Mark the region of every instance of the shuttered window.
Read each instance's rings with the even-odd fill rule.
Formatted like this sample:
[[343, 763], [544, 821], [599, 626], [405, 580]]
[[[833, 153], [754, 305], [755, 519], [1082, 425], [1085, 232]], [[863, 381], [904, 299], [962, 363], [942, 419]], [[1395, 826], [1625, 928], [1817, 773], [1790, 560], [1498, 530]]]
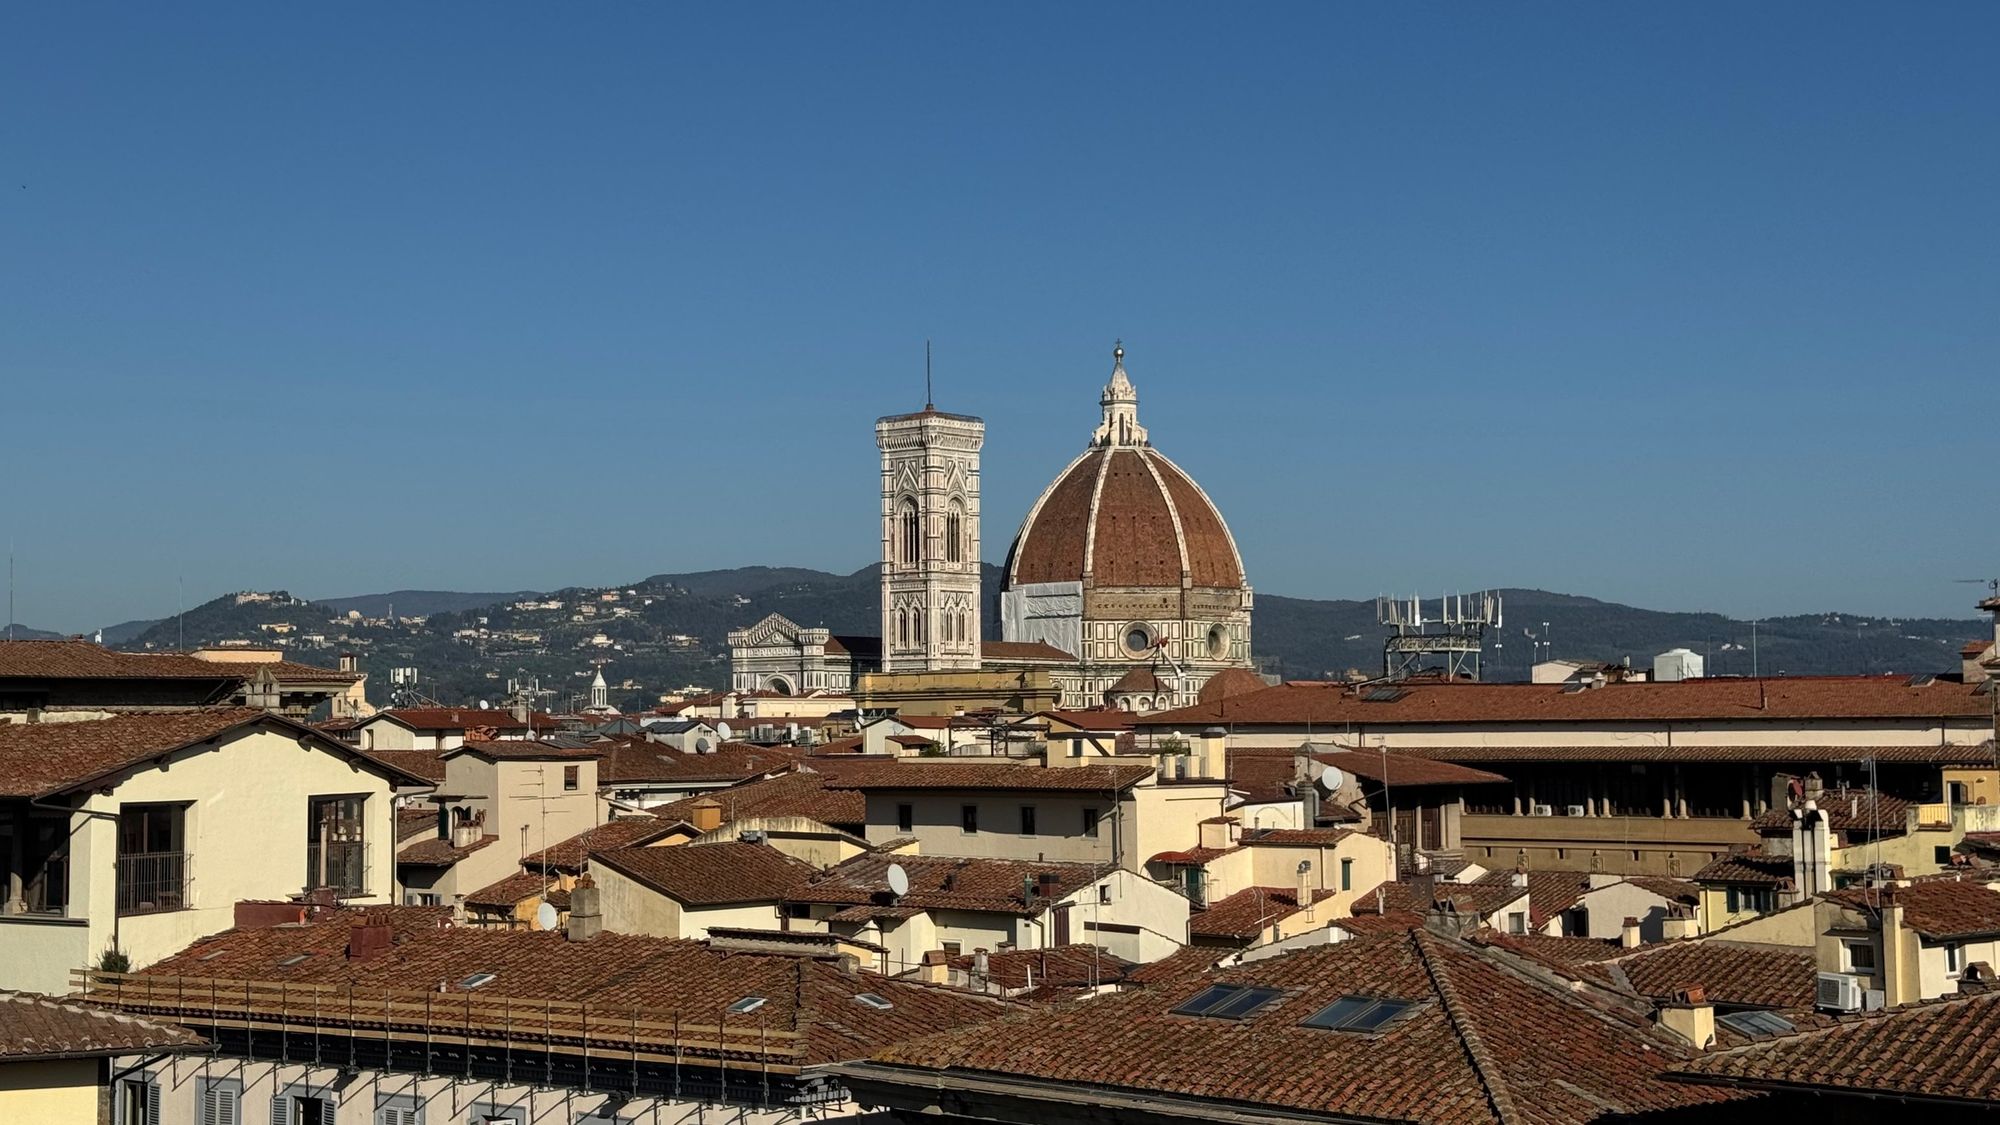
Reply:
[[241, 1125], [242, 1086], [237, 1081], [208, 1079], [201, 1082], [198, 1093], [197, 1118], [199, 1125]]
[[119, 1084], [116, 1118], [118, 1125], [160, 1125], [160, 1087], [156, 1082], [141, 1078], [122, 1080]]
[[288, 1090], [273, 1099], [271, 1107], [271, 1125], [337, 1125], [336, 1104], [333, 1099], [295, 1090]]
[[422, 1111], [420, 1107], [408, 1099], [398, 1098], [391, 1101], [385, 1101], [379, 1104], [377, 1110], [376, 1125], [423, 1125]]

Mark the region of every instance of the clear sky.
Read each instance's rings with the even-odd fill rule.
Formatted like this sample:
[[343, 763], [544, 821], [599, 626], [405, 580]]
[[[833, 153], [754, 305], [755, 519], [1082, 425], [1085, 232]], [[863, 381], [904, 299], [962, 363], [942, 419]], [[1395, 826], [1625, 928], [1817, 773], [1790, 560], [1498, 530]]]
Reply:
[[1203, 482], [1233, 527], [1260, 592], [1334, 597], [1524, 584], [1677, 610], [1972, 615], [1970, 578], [2000, 573], [1993, 429], [2000, 424], [2000, 5], [1075, 5], [11, 5], [0, 49], [0, 465], [25, 624], [69, 630], [172, 611], [179, 577], [191, 602], [245, 587], [325, 597], [398, 588], [536, 589], [755, 562], [848, 570], [872, 561], [877, 534], [874, 417], [921, 406], [923, 340], [935, 340], [938, 406], [987, 418], [985, 551], [998, 562], [1031, 500], [1086, 440], [1119, 336], [1155, 443]]

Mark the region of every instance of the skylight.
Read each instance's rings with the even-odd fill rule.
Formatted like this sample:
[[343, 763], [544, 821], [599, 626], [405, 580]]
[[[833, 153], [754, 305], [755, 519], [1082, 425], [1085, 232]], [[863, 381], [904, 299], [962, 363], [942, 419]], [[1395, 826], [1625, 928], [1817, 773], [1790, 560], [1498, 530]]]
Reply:
[[1280, 998], [1283, 994], [1277, 989], [1232, 985], [1213, 985], [1172, 1010], [1173, 1014], [1229, 1019], [1241, 1019], [1257, 1012]]
[[497, 974], [490, 972], [475, 972], [462, 979], [459, 984], [461, 988], [467, 990], [477, 989], [497, 979]]
[[1415, 1003], [1405, 1000], [1348, 995], [1340, 998], [1303, 1021], [1303, 1026], [1340, 1031], [1367, 1032], [1375, 1031], [1412, 1009]]
[[755, 1011], [767, 1004], [767, 998], [759, 996], [747, 996], [729, 1005], [727, 1011], [734, 1014], [747, 1014]]
[[1798, 1030], [1792, 1022], [1771, 1012], [1758, 1010], [1749, 1010], [1727, 1013], [1717, 1017], [1718, 1022], [1742, 1034], [1755, 1037], [1762, 1036], [1789, 1035]]
[[282, 959], [277, 962], [278, 967], [290, 967], [301, 963], [309, 959], [310, 953], [298, 953]]
[[853, 999], [869, 1007], [881, 1010], [888, 1010], [893, 1008], [893, 1003], [878, 994], [870, 992], [858, 994]]

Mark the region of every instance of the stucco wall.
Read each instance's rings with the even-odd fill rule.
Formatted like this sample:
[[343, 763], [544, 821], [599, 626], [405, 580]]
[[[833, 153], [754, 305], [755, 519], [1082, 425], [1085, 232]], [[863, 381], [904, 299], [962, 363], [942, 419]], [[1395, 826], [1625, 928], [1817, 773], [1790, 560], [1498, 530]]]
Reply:
[[[93, 962], [91, 930], [87, 921], [80, 919], [46, 919], [30, 915], [0, 916], [0, 987], [60, 995], [70, 991], [70, 972]], [[10, 1119], [0, 1114], [0, 1122]]]
[[40, 1125], [95, 1125], [98, 1121], [100, 1059], [76, 1059], [0, 1064], [0, 1122]]
[[[1111, 813], [1116, 806], [1109, 794], [1079, 795], [1029, 792], [1001, 794], [971, 792], [960, 794], [870, 792], [867, 797], [868, 818], [867, 837], [873, 844], [905, 836], [915, 836], [924, 855], [1022, 859], [1067, 862], [1112, 862], [1113, 836]], [[1096, 807], [1101, 818], [1097, 837], [1082, 835], [1083, 808]], [[1027, 804], [1036, 809], [1036, 835], [1020, 834], [1020, 809]], [[963, 832], [961, 810], [964, 805], [978, 806], [978, 833]], [[911, 804], [914, 820], [911, 832], [898, 830], [898, 804]]]
[[604, 864], [593, 864], [591, 875], [599, 890], [599, 907], [605, 929], [615, 932], [676, 938], [683, 936], [680, 906], [673, 899], [642, 885]]

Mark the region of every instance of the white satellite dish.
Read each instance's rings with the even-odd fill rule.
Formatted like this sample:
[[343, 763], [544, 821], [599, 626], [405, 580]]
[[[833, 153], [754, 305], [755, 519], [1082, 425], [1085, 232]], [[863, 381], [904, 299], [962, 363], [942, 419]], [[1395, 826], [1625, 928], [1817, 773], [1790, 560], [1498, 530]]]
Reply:
[[731, 739], [733, 734], [732, 729], [728, 723], [726, 721], [718, 723], [716, 728], [718, 739], [725, 742]]
[[1318, 787], [1324, 792], [1329, 794], [1337, 792], [1342, 786], [1345, 780], [1343, 772], [1335, 767], [1328, 766], [1324, 768], [1316, 780]]
[[901, 865], [892, 863], [887, 869], [886, 875], [888, 884], [892, 893], [898, 897], [906, 895], [909, 891], [910, 886], [908, 874]]
[[559, 919], [558, 911], [552, 904], [545, 902], [538, 907], [536, 914], [536, 922], [539, 929], [545, 931], [553, 930], [557, 927]]

